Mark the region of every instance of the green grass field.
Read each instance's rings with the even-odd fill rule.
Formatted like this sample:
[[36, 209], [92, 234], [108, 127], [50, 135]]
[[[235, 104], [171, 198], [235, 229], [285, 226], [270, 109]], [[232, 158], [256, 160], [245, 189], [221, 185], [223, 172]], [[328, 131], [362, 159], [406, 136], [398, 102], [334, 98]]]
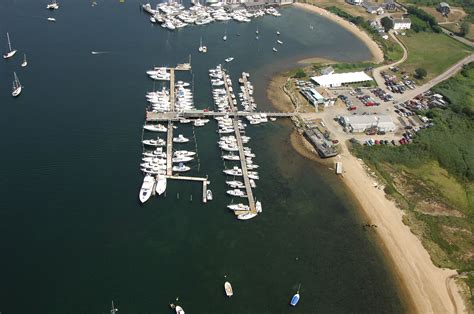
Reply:
[[435, 77], [443, 72], [458, 61], [473, 52], [473, 49], [462, 44], [446, 35], [428, 32], [419, 32], [421, 33], [408, 32], [406, 36], [400, 36], [401, 41], [405, 44], [408, 50], [408, 59], [399, 67], [403, 70], [409, 73], [413, 73], [416, 68], [425, 68], [427, 71], [427, 77], [423, 80], [426, 81]]

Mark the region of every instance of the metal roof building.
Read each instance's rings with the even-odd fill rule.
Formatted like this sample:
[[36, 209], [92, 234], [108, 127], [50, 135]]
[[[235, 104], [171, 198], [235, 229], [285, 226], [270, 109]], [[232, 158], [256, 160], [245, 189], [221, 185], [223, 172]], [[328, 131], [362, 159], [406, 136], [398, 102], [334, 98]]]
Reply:
[[379, 131], [390, 132], [395, 131], [396, 127], [391, 118], [387, 115], [353, 115], [351, 116], [344, 116], [339, 119], [341, 123], [348, 131], [356, 133], [363, 132], [368, 129], [376, 127]]
[[338, 73], [334, 74], [330, 74], [312, 77], [311, 80], [321, 86], [326, 87], [338, 87], [344, 84], [357, 83], [369, 81], [374, 80], [364, 72], [360, 72]]

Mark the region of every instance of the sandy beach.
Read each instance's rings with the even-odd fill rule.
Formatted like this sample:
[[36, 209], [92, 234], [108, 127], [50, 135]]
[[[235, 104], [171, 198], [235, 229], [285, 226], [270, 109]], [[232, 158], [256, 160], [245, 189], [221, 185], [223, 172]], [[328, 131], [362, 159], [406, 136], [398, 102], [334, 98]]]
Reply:
[[[350, 191], [362, 214], [369, 223], [378, 225], [376, 231], [380, 244], [388, 263], [393, 270], [394, 278], [400, 289], [400, 293], [409, 308], [409, 312], [418, 313], [467, 313], [467, 308], [455, 282], [454, 278], [457, 274], [456, 270], [440, 269], [434, 265], [429, 254], [420, 241], [403, 222], [403, 211], [397, 207], [395, 203], [387, 198], [383, 189], [374, 186], [376, 179], [370, 176], [363, 161], [359, 160], [350, 153], [345, 143], [349, 136], [341, 131], [340, 128], [327, 112], [321, 112], [321, 116], [324, 120], [328, 130], [340, 140], [340, 155], [334, 159], [323, 160], [316, 156], [313, 148], [305, 138], [295, 131], [291, 134], [290, 141], [295, 151], [311, 161], [322, 163], [329, 167], [333, 167], [336, 161], [342, 161], [344, 171], [341, 181]], [[284, 74], [277, 74], [271, 80], [267, 89], [267, 97], [278, 110], [284, 111], [293, 110], [292, 104], [282, 87], [287, 79]], [[372, 47], [375, 43], [364, 33], [354, 26], [328, 13], [324, 10], [313, 6], [302, 4], [295, 5], [324, 15], [338, 23], [353, 30], [361, 39], [365, 37], [365, 42], [371, 45], [374, 59], [383, 57], [379, 48]]]
[[368, 48], [373, 56], [372, 61], [375, 63], [381, 63], [384, 61], [384, 57], [383, 52], [374, 40], [366, 33], [362, 31], [355, 25], [349, 22], [326, 10], [309, 4], [295, 2], [294, 6], [320, 15], [337, 23], [344, 28], [352, 33], [365, 43]]

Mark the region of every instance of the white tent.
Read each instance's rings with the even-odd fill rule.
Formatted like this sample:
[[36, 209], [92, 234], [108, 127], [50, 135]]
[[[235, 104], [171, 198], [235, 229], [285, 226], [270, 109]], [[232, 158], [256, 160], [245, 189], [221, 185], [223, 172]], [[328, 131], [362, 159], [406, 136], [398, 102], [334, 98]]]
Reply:
[[357, 83], [361, 82], [372, 81], [373, 79], [365, 73], [361, 71], [362, 72], [354, 72], [344, 73], [330, 74], [312, 77], [311, 80], [321, 86], [326, 87], [338, 87], [344, 84], [353, 83]]

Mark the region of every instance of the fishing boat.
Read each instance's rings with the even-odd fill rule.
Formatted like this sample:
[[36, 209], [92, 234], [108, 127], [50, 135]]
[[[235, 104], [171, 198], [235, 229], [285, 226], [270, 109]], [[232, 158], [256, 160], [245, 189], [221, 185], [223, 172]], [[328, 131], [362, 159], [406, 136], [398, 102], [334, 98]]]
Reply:
[[155, 190], [158, 195], [159, 195], [163, 194], [166, 190], [167, 184], [167, 179], [165, 176], [159, 175], [158, 174], [157, 181], [157, 182]]
[[59, 5], [56, 0], [53, 0], [51, 3], [47, 4], [46, 8], [50, 10], [55, 10], [59, 9]]
[[22, 88], [21, 84], [16, 74], [16, 72], [14, 72], [14, 79], [12, 89], [12, 96], [14, 97], [16, 97], [21, 94]]
[[24, 54], [24, 59], [22, 63], [21, 62], [21, 67], [26, 67], [28, 63], [27, 64], [26, 54]]
[[150, 175], [146, 175], [144, 178], [141, 189], [140, 190], [139, 198], [141, 202], [141, 203], [145, 203], [150, 197], [152, 193], [153, 188], [155, 184], [155, 179]]
[[225, 292], [228, 297], [234, 296], [233, 295], [233, 290], [231, 285], [229, 281], [228, 283], [227, 280], [224, 284]]
[[213, 195], [211, 190], [209, 188], [206, 192], [206, 199], [209, 201], [213, 200]]
[[234, 58], [232, 57], [228, 57], [230, 58], [226, 58], [225, 61], [226, 62], [228, 63], [234, 60]]
[[9, 34], [7, 31], [7, 38], [8, 46], [9, 50], [3, 56], [4, 59], [7, 59], [12, 57], [16, 54], [17, 50], [13, 49], [12, 50]]
[[290, 301], [290, 305], [292, 306], [296, 306], [298, 303], [300, 299], [300, 295], [299, 292], [301, 285], [301, 283], [299, 286], [296, 294], [294, 294]]
[[256, 213], [248, 212], [247, 213], [241, 214], [240, 213], [237, 217], [237, 219], [242, 220], [248, 220], [253, 218], [257, 216], [257, 214]]

